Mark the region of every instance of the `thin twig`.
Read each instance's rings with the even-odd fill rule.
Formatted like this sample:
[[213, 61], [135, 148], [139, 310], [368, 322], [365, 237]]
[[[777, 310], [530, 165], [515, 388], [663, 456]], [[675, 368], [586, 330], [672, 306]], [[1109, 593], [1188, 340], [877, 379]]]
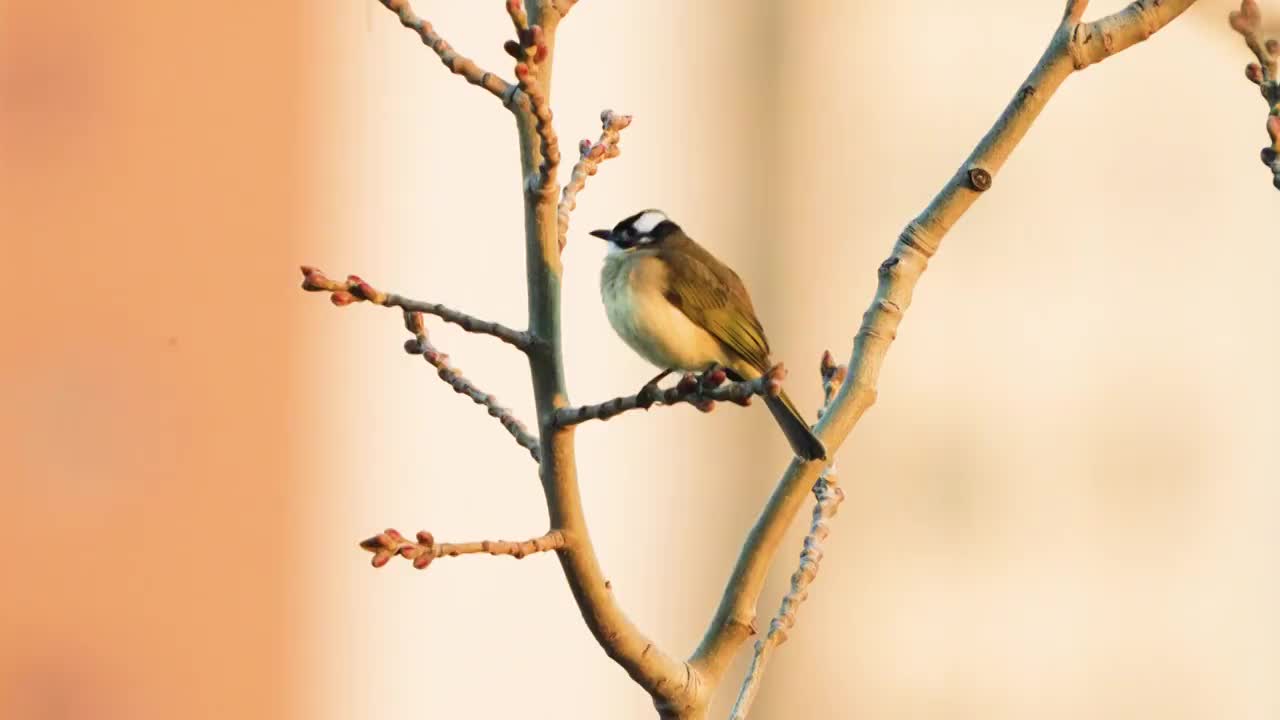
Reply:
[[[792, 574], [790, 589], [782, 600], [779, 611], [772, 620], [766, 635], [756, 641], [752, 660], [731, 713], [730, 720], [745, 720], [759, 689], [765, 669], [773, 651], [787, 640], [787, 631], [794, 627], [799, 606], [807, 599], [808, 587], [815, 580], [824, 554], [823, 544], [829, 532], [828, 522], [834, 518], [845, 494], [839, 486], [835, 467], [831, 466], [824, 470], [814, 486], [813, 493], [816, 499], [810, 528], [804, 539], [798, 569]], [[820, 368], [825, 400], [819, 416], [824, 414], [847, 376], [847, 367], [836, 365], [830, 352], [826, 352]]]
[[595, 174], [600, 163], [607, 159], [617, 157], [620, 153], [619, 143], [622, 130], [629, 126], [633, 116], [616, 114], [611, 109], [601, 112], [602, 133], [598, 142], [593, 144], [590, 140], [584, 139], [580, 144], [580, 158], [573, 168], [569, 182], [565, 185], [558, 209], [559, 248], [562, 252], [565, 248], [571, 212], [576, 208], [576, 196], [585, 186], [587, 177]]
[[379, 305], [432, 315], [472, 333], [488, 335], [528, 353], [535, 341], [529, 333], [512, 329], [495, 322], [483, 320], [439, 304], [416, 300], [392, 293], [386, 293], [376, 289], [357, 276], [351, 275], [344, 281], [336, 281], [326, 277], [321, 270], [304, 265], [301, 269], [304, 276], [302, 289], [314, 292], [326, 291], [331, 293], [330, 298], [334, 305], [343, 306], [358, 302], [367, 301]]
[[399, 556], [410, 560], [416, 569], [426, 569], [436, 558], [483, 553], [495, 556], [507, 556], [520, 559], [533, 554], [557, 550], [565, 546], [565, 538], [560, 531], [551, 531], [541, 536], [521, 542], [503, 541], [481, 541], [462, 543], [437, 543], [430, 532], [421, 531], [416, 534], [416, 542], [406, 539], [398, 531], [389, 528], [382, 533], [361, 542], [360, 547], [374, 554], [372, 561], [373, 567], [383, 567], [392, 557]]
[[786, 375], [785, 367], [779, 364], [760, 377], [750, 381], [726, 383], [724, 370], [715, 370], [707, 374], [701, 382], [694, 375], [685, 375], [677, 385], [669, 388], [645, 387], [638, 394], [615, 398], [599, 404], [556, 409], [554, 416], [554, 426], [563, 428], [592, 420], [607, 420], [626, 411], [649, 408], [656, 404], [668, 406], [684, 403], [692, 404], [704, 412], [711, 412], [716, 401], [726, 401], [747, 406], [753, 396], [777, 395], [781, 389], [781, 384]]
[[472, 60], [459, 54], [436, 32], [431, 24], [416, 15], [410, 6], [408, 0], [379, 0], [379, 2], [397, 15], [402, 25], [416, 32], [421, 38], [423, 43], [432, 49], [450, 71], [463, 77], [470, 83], [483, 88], [503, 101], [504, 105], [510, 106], [516, 93], [516, 87], [495, 74], [481, 68]]
[[405, 350], [412, 354], [421, 354], [428, 363], [436, 368], [438, 376], [456, 392], [466, 396], [487, 409], [490, 416], [495, 417], [521, 447], [527, 448], [536, 463], [541, 459], [538, 439], [516, 418], [511, 410], [498, 404], [496, 397], [481, 390], [463, 376], [460, 371], [449, 363], [448, 355], [440, 351], [429, 342], [422, 313], [405, 310], [404, 314], [406, 327], [415, 337], [405, 343]]
[[[874, 401], [880, 370], [920, 277], [945, 234], [991, 185], [994, 177], [1062, 82], [1076, 70], [1095, 64], [1147, 38], [1185, 11], [1196, 0], [1138, 0], [1122, 11], [1093, 23], [1078, 22], [1088, 4], [1081, 0], [1071, 0], [1047, 50], [998, 119], [965, 162], [918, 217], [900, 235], [889, 258], [880, 265], [877, 292], [854, 339], [848, 378], [814, 431], [833, 454]], [[690, 662], [708, 683], [717, 683], [737, 651], [751, 634], [758, 600], [771, 563], [786, 532], [824, 468], [821, 463], [796, 459], [788, 466], [747, 537], [715, 614]]]
[[1246, 44], [1259, 62], [1247, 65], [1245, 74], [1250, 81], [1258, 85], [1269, 110], [1266, 123], [1266, 129], [1271, 141], [1270, 146], [1262, 148], [1261, 161], [1273, 172], [1273, 185], [1280, 190], [1280, 73], [1277, 68], [1280, 63], [1280, 39], [1264, 39], [1262, 32], [1263, 23], [1260, 8], [1255, 0], [1242, 0], [1240, 10], [1231, 12], [1229, 18], [1231, 27], [1243, 36]]

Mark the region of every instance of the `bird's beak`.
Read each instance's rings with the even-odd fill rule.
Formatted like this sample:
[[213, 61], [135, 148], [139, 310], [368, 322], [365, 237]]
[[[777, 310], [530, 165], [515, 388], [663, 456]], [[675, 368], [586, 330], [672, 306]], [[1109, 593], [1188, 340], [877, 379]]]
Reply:
[[612, 233], [611, 230], [599, 229], [601, 230], [592, 230], [589, 234], [595, 237], [606, 240], [610, 238]]

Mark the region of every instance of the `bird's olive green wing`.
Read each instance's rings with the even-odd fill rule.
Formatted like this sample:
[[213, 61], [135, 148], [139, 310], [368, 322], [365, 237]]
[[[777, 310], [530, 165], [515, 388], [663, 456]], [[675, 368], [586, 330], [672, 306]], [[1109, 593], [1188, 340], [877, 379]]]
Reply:
[[695, 323], [706, 330], [725, 346], [760, 372], [764, 372], [769, 366], [769, 345], [744, 285], [736, 273], [690, 239], [684, 236], [667, 238], [658, 252], [667, 270], [667, 285], [665, 297]]

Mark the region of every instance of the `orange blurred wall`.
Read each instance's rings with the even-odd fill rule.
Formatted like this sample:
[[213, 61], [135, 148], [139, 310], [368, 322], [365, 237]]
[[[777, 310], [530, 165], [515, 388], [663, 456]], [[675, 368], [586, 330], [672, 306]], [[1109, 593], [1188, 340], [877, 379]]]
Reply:
[[0, 3], [0, 245], [4, 266], [3, 350], [0, 354], [0, 484], [0, 533], [7, 558], [0, 600], [0, 717], [12, 720], [95, 718], [277, 718], [289, 713], [283, 673], [289, 604], [285, 594], [296, 550], [288, 550], [287, 498], [289, 323], [284, 300], [294, 290], [301, 152], [293, 137], [300, 120], [301, 28], [292, 33], [302, 2], [171, 3], [137, 0], [111, 3]]

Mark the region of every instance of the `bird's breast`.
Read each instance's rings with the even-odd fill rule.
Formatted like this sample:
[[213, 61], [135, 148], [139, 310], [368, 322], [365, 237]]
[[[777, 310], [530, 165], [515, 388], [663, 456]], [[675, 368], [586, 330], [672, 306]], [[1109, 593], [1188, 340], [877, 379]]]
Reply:
[[666, 271], [662, 261], [650, 255], [638, 255], [634, 252], [606, 257], [601, 279], [601, 291], [610, 324], [627, 345], [655, 366], [688, 371], [701, 371], [713, 363], [726, 363], [721, 344], [711, 334], [691, 320], [664, 296], [667, 285]]

